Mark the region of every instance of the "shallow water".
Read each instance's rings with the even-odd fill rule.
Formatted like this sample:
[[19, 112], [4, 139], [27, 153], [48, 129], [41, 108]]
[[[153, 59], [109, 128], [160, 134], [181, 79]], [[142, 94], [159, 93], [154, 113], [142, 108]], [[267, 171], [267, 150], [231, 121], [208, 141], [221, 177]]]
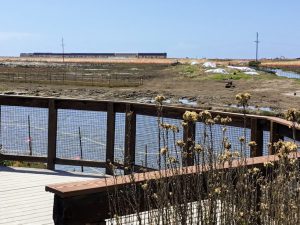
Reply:
[[177, 101], [180, 102], [182, 104], [192, 106], [197, 106], [197, 101], [192, 101], [186, 98], [182, 98]]
[[300, 74], [294, 72], [288, 71], [284, 71], [280, 69], [278, 69], [274, 70], [274, 71], [277, 76], [291, 78], [296, 79], [300, 79]]
[[[262, 111], [273, 112], [274, 112], [272, 108], [268, 107], [262, 107], [248, 106], [247, 109], [259, 111], [258, 110]], [[239, 106], [235, 104], [231, 104], [230, 106], [229, 104], [229, 107], [241, 109], [243, 109], [243, 107], [241, 106]]]

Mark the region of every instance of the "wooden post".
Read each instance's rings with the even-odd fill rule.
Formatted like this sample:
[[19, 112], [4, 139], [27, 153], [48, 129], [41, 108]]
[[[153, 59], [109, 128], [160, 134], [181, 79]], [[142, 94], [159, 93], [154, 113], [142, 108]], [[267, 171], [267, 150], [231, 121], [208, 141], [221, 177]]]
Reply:
[[48, 122], [48, 148], [47, 165], [47, 169], [54, 170], [55, 168], [56, 151], [57, 131], [57, 110], [54, 99], [50, 99], [49, 102]]
[[183, 166], [190, 166], [194, 165], [194, 157], [193, 150], [191, 149], [195, 143], [195, 136], [196, 128], [195, 123], [191, 122], [188, 122], [188, 125], [184, 127], [183, 134], [183, 140], [185, 144], [184, 151], [185, 152], [187, 157], [185, 159], [181, 159], [183, 160]]
[[125, 145], [124, 164], [126, 168], [125, 171], [124, 169], [125, 174], [129, 174], [134, 169], [132, 168], [135, 164], [135, 151], [136, 131], [136, 113], [132, 111], [131, 110], [131, 106], [130, 104], [126, 104], [126, 112], [125, 131]]
[[263, 131], [261, 123], [261, 120], [254, 118], [252, 118], [251, 121], [251, 141], [255, 141], [256, 142], [256, 146], [251, 146], [250, 149], [250, 157], [255, 157], [262, 156], [263, 154]]
[[271, 155], [275, 154], [275, 150], [273, 146], [274, 143], [279, 141], [281, 138], [283, 141], [283, 137], [279, 135], [278, 124], [276, 122], [270, 121], [270, 139], [269, 141], [271, 145], [270, 144], [269, 151], [269, 155]]
[[108, 166], [106, 168], [106, 174], [108, 174], [112, 175], [113, 173], [113, 172], [109, 166], [109, 162], [113, 163], [114, 161], [114, 153], [115, 135], [115, 117], [114, 104], [111, 102], [109, 102], [107, 106], [107, 130], [106, 139], [107, 137], [106, 144], [106, 161], [108, 164]]

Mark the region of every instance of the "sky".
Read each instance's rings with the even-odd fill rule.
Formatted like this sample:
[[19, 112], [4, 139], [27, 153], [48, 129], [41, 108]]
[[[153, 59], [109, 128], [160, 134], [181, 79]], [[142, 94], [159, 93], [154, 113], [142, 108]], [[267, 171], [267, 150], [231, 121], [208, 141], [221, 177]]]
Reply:
[[284, 57], [289, 58], [300, 57], [300, 0], [294, 0], [83, 0], [0, 0], [0, 56], [17, 56], [22, 52], [62, 52], [61, 39], [64, 38], [65, 52], [167, 52], [169, 57], [210, 58], [255, 58], [255, 46], [256, 32], [259, 32], [259, 58], [266, 58]]

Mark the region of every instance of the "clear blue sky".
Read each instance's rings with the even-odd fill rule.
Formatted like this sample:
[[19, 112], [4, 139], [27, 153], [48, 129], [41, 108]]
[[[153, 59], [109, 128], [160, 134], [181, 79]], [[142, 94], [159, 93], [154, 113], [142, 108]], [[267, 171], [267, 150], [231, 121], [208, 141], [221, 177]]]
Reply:
[[64, 36], [66, 52], [167, 52], [170, 57], [251, 58], [255, 57], [255, 37], [257, 30], [260, 34], [260, 57], [300, 57], [300, 0], [294, 0], [83, 0], [0, 0], [0, 56], [14, 56], [22, 52], [61, 52], [61, 37]]

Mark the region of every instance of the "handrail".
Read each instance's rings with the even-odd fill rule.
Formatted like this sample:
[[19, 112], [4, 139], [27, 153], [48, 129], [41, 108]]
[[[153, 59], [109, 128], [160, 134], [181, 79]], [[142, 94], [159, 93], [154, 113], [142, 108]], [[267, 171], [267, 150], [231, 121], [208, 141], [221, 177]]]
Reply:
[[[0, 105], [32, 107], [44, 108], [48, 109], [48, 152], [46, 157], [26, 156], [19, 156], [6, 154], [0, 154], [0, 160], [19, 160], [41, 162], [45, 163], [46, 159], [48, 169], [54, 169], [55, 164], [99, 167], [106, 168], [106, 171], [109, 175], [111, 172], [107, 162], [114, 162], [114, 151], [115, 125], [116, 113], [123, 113], [126, 115], [132, 113], [131, 117], [126, 116], [125, 129], [126, 134], [125, 147], [125, 157], [129, 157], [134, 166], [136, 126], [136, 116], [140, 115], [149, 116], [157, 116], [157, 108], [155, 104], [150, 104], [116, 101], [69, 99], [46, 97], [20, 96], [9, 95], [0, 95]], [[57, 150], [56, 142], [57, 130], [57, 110], [66, 109], [83, 110], [107, 112], [106, 161], [80, 160], [58, 158], [56, 154]], [[263, 140], [263, 131], [270, 131], [270, 138], [269, 142], [273, 143], [285, 136], [291, 138], [293, 137], [293, 133], [290, 128], [293, 124], [290, 122], [280, 118], [274, 117], [246, 114], [246, 127], [251, 129], [251, 140], [256, 141], [258, 145], [256, 149], [251, 149], [251, 157], [262, 156]], [[162, 113], [165, 118], [182, 119], [182, 116], [186, 110], [200, 112], [203, 110], [197, 108], [170, 106], [163, 106]], [[240, 113], [223, 112], [209, 110], [213, 116], [219, 115], [232, 118], [232, 122], [228, 124], [229, 126], [240, 127], [244, 127], [244, 115]], [[296, 140], [300, 141], [300, 125], [295, 126]], [[271, 148], [269, 154], [275, 154]]]
[[[0, 94], [0, 105], [21, 106], [35, 107], [44, 108], [48, 108], [48, 102], [51, 100], [57, 103], [57, 108], [62, 109], [71, 109], [101, 111], [105, 111], [107, 108], [107, 104], [113, 104], [117, 106], [115, 112], [125, 112], [126, 104], [130, 104], [133, 108], [137, 110], [137, 113], [145, 115], [157, 115], [157, 109], [154, 104], [149, 104], [132, 102], [128, 101], [120, 101], [98, 100], [84, 99], [66, 98], [44, 97], [34, 96], [30, 96], [10, 95]], [[199, 112], [203, 111], [203, 109], [193, 107], [189, 107], [175, 106], [163, 105], [163, 112], [168, 113], [163, 116], [171, 116], [173, 114], [174, 118], [180, 118], [181, 120], [181, 115], [175, 116], [176, 113], [183, 113], [188, 110]], [[272, 116], [266, 116], [250, 114], [246, 114], [247, 119], [248, 118], [265, 119], [271, 122], [275, 122], [286, 126], [290, 126], [293, 124], [291, 122], [284, 119]], [[207, 110], [214, 115], [228, 116], [232, 118], [243, 118], [244, 115], [242, 113], [238, 113], [221, 111]], [[150, 112], [141, 111], [144, 109], [148, 109]], [[297, 128], [299, 131], [300, 127], [298, 124]], [[168, 111], [172, 111], [172, 114], [169, 114]]]
[[[47, 185], [44, 190], [55, 194], [62, 198], [73, 197], [83, 195], [99, 193], [107, 193], [107, 191], [115, 189], [121, 189], [125, 185], [131, 184], [133, 180], [137, 184], [142, 183], [153, 180], [171, 177], [175, 174], [179, 176], [205, 172], [209, 171], [211, 167], [204, 165], [198, 166], [191, 166], [179, 168], [148, 172], [141, 173], [137, 173], [132, 175], [116, 176], [117, 177], [99, 178], [88, 181], [82, 181]], [[269, 156], [264, 156], [242, 159], [237, 159], [233, 160], [229, 165], [228, 161], [223, 164], [219, 164], [214, 168], [219, 170], [226, 169], [234, 169], [243, 166], [250, 167], [248, 168], [256, 167], [260, 168], [264, 166], [264, 163], [271, 162], [275, 162], [279, 160], [279, 156], [275, 155]], [[300, 152], [298, 153], [293, 153], [288, 156], [291, 158], [300, 158]]]

